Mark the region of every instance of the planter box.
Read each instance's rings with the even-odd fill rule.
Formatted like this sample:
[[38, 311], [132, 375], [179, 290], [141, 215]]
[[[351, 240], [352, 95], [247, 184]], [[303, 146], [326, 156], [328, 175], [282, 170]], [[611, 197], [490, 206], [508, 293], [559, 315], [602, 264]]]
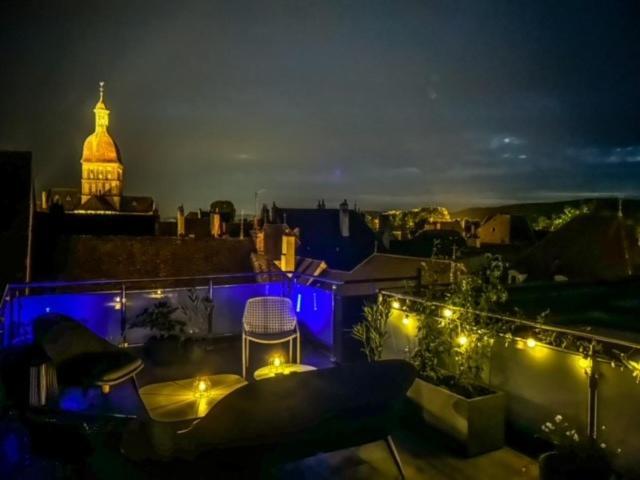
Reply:
[[409, 397], [422, 408], [422, 415], [426, 422], [450, 436], [462, 445], [467, 456], [473, 456], [499, 449], [504, 446], [504, 441], [506, 398], [505, 393], [497, 392], [472, 399], [462, 397], [448, 390], [417, 378], [408, 393]]

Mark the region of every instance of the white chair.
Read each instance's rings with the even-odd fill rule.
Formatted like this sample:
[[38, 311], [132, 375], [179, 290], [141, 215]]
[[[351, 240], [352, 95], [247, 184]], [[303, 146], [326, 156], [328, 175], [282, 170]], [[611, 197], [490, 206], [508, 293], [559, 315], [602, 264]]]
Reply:
[[242, 344], [242, 375], [246, 378], [246, 369], [249, 362], [249, 346], [251, 341], [264, 344], [272, 344], [289, 341], [289, 362], [293, 364], [293, 341], [296, 340], [296, 363], [300, 363], [300, 336], [296, 316], [290, 299], [283, 297], [272, 297], [268, 296], [249, 299], [246, 304], [243, 317]]

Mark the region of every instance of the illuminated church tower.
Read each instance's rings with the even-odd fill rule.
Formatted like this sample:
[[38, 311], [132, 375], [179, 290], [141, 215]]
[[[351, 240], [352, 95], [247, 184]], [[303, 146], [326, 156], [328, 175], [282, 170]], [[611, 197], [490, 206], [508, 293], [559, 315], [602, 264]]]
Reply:
[[109, 123], [109, 111], [103, 102], [104, 82], [100, 82], [100, 98], [94, 109], [95, 117], [95, 131], [85, 139], [81, 161], [82, 166], [81, 183], [81, 203], [83, 204], [92, 197], [97, 197], [107, 200], [117, 210], [121, 209], [123, 186], [123, 174], [124, 170], [118, 147], [107, 131]]

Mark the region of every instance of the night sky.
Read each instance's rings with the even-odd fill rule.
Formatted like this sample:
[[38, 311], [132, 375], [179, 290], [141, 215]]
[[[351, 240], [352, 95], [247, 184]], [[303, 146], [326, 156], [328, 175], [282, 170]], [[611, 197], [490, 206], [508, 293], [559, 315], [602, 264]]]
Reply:
[[345, 197], [365, 210], [438, 204], [450, 207], [608, 195], [636, 196], [640, 190], [640, 1], [412, 1], [406, 0], [366, 1], [168, 1], [151, 8], [151, 1], [0, 1], [0, 148], [33, 150], [37, 187], [79, 186], [82, 141], [93, 131], [93, 109], [98, 97], [98, 81], [105, 80], [105, 102], [112, 112], [110, 131], [121, 150], [125, 167], [125, 193], [150, 195], [157, 199], [163, 216], [172, 215], [180, 202], [188, 208], [207, 207], [213, 199], [231, 199], [238, 207], [253, 211], [253, 192], [265, 188], [260, 200], [286, 206], [313, 206], [323, 196], [332, 207]]

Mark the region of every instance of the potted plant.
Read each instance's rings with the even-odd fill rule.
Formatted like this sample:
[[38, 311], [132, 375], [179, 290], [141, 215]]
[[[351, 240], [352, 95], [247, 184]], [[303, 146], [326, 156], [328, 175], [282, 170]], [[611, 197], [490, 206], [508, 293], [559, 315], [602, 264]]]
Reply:
[[136, 316], [136, 319], [129, 324], [129, 328], [145, 328], [150, 330], [154, 334], [145, 342], [144, 349], [145, 355], [154, 363], [158, 365], [170, 365], [180, 360], [182, 356], [181, 339], [185, 331], [185, 321], [173, 317], [178, 308], [173, 306], [167, 300], [162, 300], [157, 302], [150, 307], [146, 308]]
[[485, 371], [489, 364], [493, 345], [500, 333], [507, 333], [509, 326], [488, 316], [496, 305], [504, 302], [507, 296], [504, 280], [505, 266], [499, 256], [487, 255], [483, 266], [476, 274], [459, 276], [449, 287], [441, 291], [433, 290], [428, 293], [431, 301], [440, 305], [435, 307], [428, 303], [419, 318], [417, 326], [416, 346], [411, 353], [411, 359], [420, 373], [408, 396], [422, 408], [423, 418], [430, 424], [450, 435], [462, 445], [466, 455], [472, 456], [501, 448], [504, 444], [504, 430], [506, 411], [506, 395], [490, 388], [484, 383]]
[[200, 296], [196, 288], [192, 288], [188, 290], [186, 300], [180, 303], [179, 309], [185, 320], [185, 324], [186, 336], [183, 341], [183, 348], [186, 356], [191, 362], [196, 362], [202, 359], [207, 346], [207, 335], [210, 329], [210, 325], [214, 308], [214, 304], [212, 300], [208, 295]]
[[[425, 294], [424, 302], [415, 305], [417, 312], [417, 328], [414, 346], [408, 352], [409, 359], [417, 368], [419, 375], [408, 393], [409, 397], [421, 408], [423, 418], [429, 423], [450, 436], [462, 445], [465, 455], [472, 456], [501, 448], [504, 444], [504, 433], [506, 402], [504, 393], [495, 391], [488, 387], [483, 380], [494, 342], [500, 333], [505, 333], [509, 326], [488, 316], [494, 306], [506, 300], [505, 271], [504, 264], [499, 256], [488, 255], [484, 266], [477, 274], [460, 276], [448, 287], [441, 289], [430, 288]], [[371, 340], [381, 337], [379, 332], [375, 337], [356, 336], [365, 344], [365, 349], [372, 349]]]
[[541, 426], [545, 439], [550, 440], [554, 446], [554, 450], [543, 454], [539, 459], [540, 480], [609, 480], [613, 474], [612, 466], [607, 454], [607, 445], [603, 442], [599, 442], [592, 437], [579, 435], [576, 428], [572, 427], [561, 415], [556, 415], [553, 420], [547, 422]]
[[370, 303], [365, 305], [363, 309], [363, 321], [353, 326], [352, 334], [356, 339], [360, 340], [363, 346], [362, 350], [370, 362], [376, 361], [382, 358], [384, 343], [388, 335], [388, 323], [391, 313], [391, 308], [389, 302], [386, 298], [381, 297], [377, 303]]

